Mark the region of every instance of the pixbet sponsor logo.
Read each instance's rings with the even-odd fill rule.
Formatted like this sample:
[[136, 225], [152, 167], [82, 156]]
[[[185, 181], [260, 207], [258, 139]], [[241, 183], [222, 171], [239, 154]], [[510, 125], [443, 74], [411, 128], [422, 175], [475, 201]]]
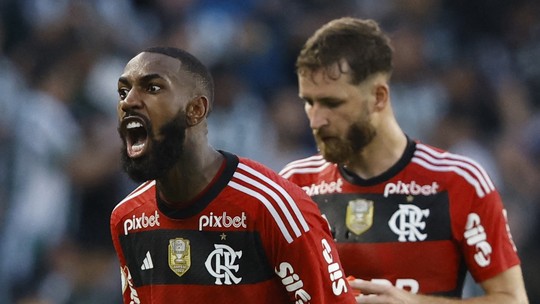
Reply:
[[282, 283], [285, 287], [288, 292], [294, 294], [295, 302], [297, 304], [308, 303], [311, 299], [310, 294], [303, 289], [303, 282], [299, 276], [295, 273], [293, 268], [291, 264], [287, 262], [283, 262], [275, 269], [275, 273], [282, 279]]
[[334, 295], [338, 296], [347, 291], [347, 287], [345, 281], [344, 275], [339, 263], [335, 262], [332, 253], [332, 249], [330, 245], [326, 239], [322, 239], [321, 242], [323, 249], [322, 254], [324, 259], [328, 265], [327, 269], [332, 283], [332, 288]]
[[133, 215], [132, 219], [128, 219], [124, 221], [124, 231], [125, 235], [128, 235], [128, 232], [132, 230], [136, 230], [150, 227], [159, 226], [160, 226], [159, 219], [159, 215], [157, 211], [157, 209], [154, 214], [154, 215], [148, 216], [144, 213], [139, 217], [135, 217], [137, 216]]
[[216, 215], [212, 212], [208, 215], [204, 215], [199, 218], [199, 231], [202, 231], [204, 227], [217, 228], [227, 228], [231, 227], [238, 228], [242, 227], [243, 228], [247, 228], [246, 221], [246, 216], [245, 212], [242, 212], [241, 215], [235, 216], [229, 216], [225, 211], [220, 215]]
[[490, 256], [492, 252], [492, 247], [487, 241], [487, 235], [483, 226], [481, 223], [480, 216], [475, 213], [470, 213], [468, 216], [464, 234], [466, 241], [469, 246], [475, 246], [476, 252], [474, 255], [474, 259], [479, 266], [484, 267], [488, 266], [490, 263]]
[[339, 193], [343, 192], [342, 191], [343, 180], [341, 178], [336, 181], [330, 182], [322, 181], [318, 184], [313, 184], [310, 186], [305, 186], [301, 188], [310, 196], [324, 194]]
[[401, 181], [396, 182], [398, 183], [389, 183], [385, 185], [384, 193], [384, 197], [388, 197], [391, 194], [417, 195], [422, 195], [427, 196], [436, 194], [439, 187], [436, 181], [431, 184], [425, 185], [420, 185], [413, 181], [409, 183], [405, 183]]

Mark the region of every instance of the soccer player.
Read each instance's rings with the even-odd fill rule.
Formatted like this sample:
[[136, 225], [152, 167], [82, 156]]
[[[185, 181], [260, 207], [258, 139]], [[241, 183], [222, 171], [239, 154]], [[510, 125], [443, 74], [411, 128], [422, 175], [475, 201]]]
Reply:
[[[314, 33], [303, 46], [296, 63], [299, 86], [299, 95], [305, 102], [305, 108], [320, 154], [292, 162], [284, 167], [280, 174], [302, 187], [317, 203], [330, 224], [346, 274], [359, 278], [350, 285], [357, 288], [365, 295], [357, 298], [358, 303], [528, 303], [519, 260], [509, 229], [504, 208], [498, 192], [482, 167], [470, 158], [450, 153], [410, 138], [401, 129], [394, 116], [389, 91], [393, 52], [389, 40], [375, 21], [350, 18], [341, 18], [328, 23]], [[474, 299], [460, 300], [465, 276], [467, 269], [485, 291], [485, 295]]]
[[116, 206], [111, 214], [111, 230], [113, 242], [120, 262], [124, 303], [191, 303], [354, 303], [355, 299], [345, 278], [328, 225], [314, 202], [301, 189], [260, 164], [224, 151], [217, 151], [209, 145], [207, 138], [207, 118], [212, 106], [214, 95], [213, 81], [206, 67], [192, 55], [178, 48], [147, 48], [128, 62], [118, 82], [119, 101], [118, 105], [119, 133], [123, 141], [123, 167], [132, 179], [142, 184]]

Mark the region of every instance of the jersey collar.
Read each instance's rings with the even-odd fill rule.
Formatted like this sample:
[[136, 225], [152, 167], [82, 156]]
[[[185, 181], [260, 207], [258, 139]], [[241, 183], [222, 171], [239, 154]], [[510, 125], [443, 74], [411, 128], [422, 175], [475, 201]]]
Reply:
[[410, 162], [413, 156], [416, 149], [416, 142], [412, 140], [407, 136], [407, 145], [405, 150], [400, 159], [391, 167], [386, 171], [379, 175], [368, 179], [364, 179], [360, 177], [354, 173], [346, 169], [344, 166], [340, 165], [338, 167], [340, 173], [344, 179], [350, 183], [361, 186], [372, 186], [388, 180], [390, 179], [403, 170]]

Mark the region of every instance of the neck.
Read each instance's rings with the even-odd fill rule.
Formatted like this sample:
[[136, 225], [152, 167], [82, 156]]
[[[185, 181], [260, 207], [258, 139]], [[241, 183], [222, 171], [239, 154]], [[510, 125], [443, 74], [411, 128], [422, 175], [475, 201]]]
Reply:
[[180, 209], [188, 206], [194, 198], [204, 190], [211, 182], [219, 170], [223, 161], [223, 155], [208, 145], [201, 153], [201, 149], [193, 149], [194, 153], [188, 153], [171, 169], [165, 177], [157, 181], [157, 187], [159, 194], [171, 207]]
[[407, 138], [397, 124], [388, 124], [389, 127], [384, 129], [379, 129], [377, 135], [371, 143], [361, 151], [359, 152], [357, 156], [345, 165], [349, 171], [353, 172], [360, 177], [364, 179], [369, 179], [381, 175], [397, 163], [403, 155], [407, 145]]

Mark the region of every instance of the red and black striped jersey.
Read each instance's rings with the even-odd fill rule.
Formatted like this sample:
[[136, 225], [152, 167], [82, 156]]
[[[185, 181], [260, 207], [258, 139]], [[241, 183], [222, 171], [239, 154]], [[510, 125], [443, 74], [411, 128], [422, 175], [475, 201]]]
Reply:
[[322, 216], [317, 206], [300, 188], [258, 163], [226, 152], [221, 152], [226, 158], [217, 177], [189, 208], [180, 210], [170, 209], [157, 195], [155, 181], [149, 181], [141, 185], [116, 206], [111, 215], [111, 231], [114, 245], [120, 261], [124, 303], [299, 303], [356, 303], [344, 276], [337, 251], [326, 221]]
[[300, 186], [319, 204], [320, 211], [328, 218], [345, 273], [359, 278], [394, 285], [417, 293], [461, 296], [465, 274], [468, 269], [476, 281], [480, 282], [490, 278], [520, 263], [509, 229], [504, 208], [497, 190], [483, 168], [471, 159], [417, 142], [409, 141], [406, 151], [396, 164], [380, 176], [366, 180], [359, 177], [341, 166], [325, 161], [320, 154], [292, 162], [284, 167], [279, 174]]

